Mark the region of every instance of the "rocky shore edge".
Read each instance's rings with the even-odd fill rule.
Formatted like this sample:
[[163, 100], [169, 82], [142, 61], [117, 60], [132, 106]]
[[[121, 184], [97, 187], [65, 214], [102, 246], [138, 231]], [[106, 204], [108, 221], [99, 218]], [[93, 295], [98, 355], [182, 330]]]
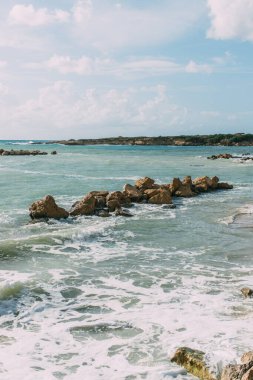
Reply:
[[227, 365], [223, 368], [219, 369], [215, 372], [210, 367], [208, 363], [205, 358], [206, 354], [202, 351], [194, 349], [187, 347], [179, 347], [171, 358], [171, 362], [173, 362], [183, 367], [190, 373], [202, 380], [253, 380], [253, 351], [250, 351], [243, 354], [241, 358], [241, 364], [231, 364]]
[[240, 159], [240, 161], [248, 161], [252, 160], [253, 162], [253, 158], [251, 154], [250, 156], [250, 153], [244, 153], [241, 155], [240, 156], [234, 155], [227, 153], [221, 153], [223, 154], [213, 155], [206, 158], [211, 160], [222, 159]]
[[[8, 150], [0, 149], [0, 156], [31, 156], [44, 155], [48, 155], [48, 152], [37, 150], [31, 150], [33, 151], [27, 150], [12, 150], [14, 149]], [[51, 153], [52, 155], [56, 155], [57, 153], [56, 151], [52, 151]]]
[[[60, 140], [48, 141], [47, 144], [54, 144], [52, 143], [67, 145], [126, 145], [149, 146], [253, 146], [253, 134], [237, 133], [233, 134], [225, 134], [203, 135], [190, 135], [168, 136], [162, 136], [150, 137], [146, 136], [128, 137], [123, 137], [123, 136], [103, 138], [93, 139], [78, 139]], [[43, 145], [45, 142], [41, 142]]]
[[154, 180], [148, 177], [141, 178], [136, 181], [134, 185], [129, 184], [125, 184], [122, 191], [92, 191], [87, 194], [80, 200], [75, 202], [69, 211], [57, 205], [52, 195], [47, 195], [42, 199], [36, 201], [30, 206], [29, 211], [31, 219], [65, 219], [70, 216], [72, 217], [86, 215], [96, 215], [102, 217], [108, 217], [112, 215], [130, 217], [134, 215], [131, 212], [123, 207], [131, 207], [133, 203], [165, 205], [166, 208], [173, 208], [177, 207], [173, 203], [173, 197], [193, 197], [205, 192], [233, 189], [232, 185], [225, 182], [220, 182], [217, 176], [211, 178], [207, 176], [202, 177], [198, 177], [192, 180], [191, 176], [186, 176], [182, 181], [178, 178], [174, 178], [171, 184], [156, 184]]

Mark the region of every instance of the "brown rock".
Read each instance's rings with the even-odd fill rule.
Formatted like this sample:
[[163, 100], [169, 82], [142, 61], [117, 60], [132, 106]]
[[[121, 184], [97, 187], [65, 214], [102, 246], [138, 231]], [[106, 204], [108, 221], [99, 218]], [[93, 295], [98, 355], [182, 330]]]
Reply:
[[[182, 183], [179, 179], [179, 182], [177, 178], [172, 181], [177, 180], [175, 182], [177, 189], [174, 194], [179, 197], [191, 197], [196, 195], [196, 194], [192, 189], [192, 181], [190, 176], [188, 176], [183, 179], [183, 181]], [[172, 189], [173, 187], [173, 182], [172, 184]]]
[[159, 189], [146, 189], [145, 191], [144, 189], [144, 194], [148, 199], [158, 194], [159, 194]]
[[208, 366], [205, 361], [205, 353], [201, 351], [192, 349], [187, 347], [180, 347], [182, 348], [178, 348], [176, 352], [172, 358], [171, 361], [177, 363], [177, 364], [182, 366], [189, 372], [195, 376], [196, 376], [202, 380], [214, 380], [216, 379], [215, 375], [211, 372]]
[[33, 219], [46, 218], [52, 218], [57, 219], [66, 218], [70, 215], [69, 214], [66, 210], [56, 205], [54, 198], [50, 195], [47, 195], [42, 199], [35, 202], [31, 205], [29, 209], [30, 213], [30, 217]]
[[121, 206], [118, 200], [117, 199], [114, 199], [107, 201], [106, 204], [110, 212], [114, 212], [116, 209], [121, 207]]
[[155, 204], [172, 204], [172, 199], [171, 194], [168, 190], [162, 189], [156, 191], [158, 193], [153, 195], [149, 198], [148, 203]]
[[118, 191], [113, 191], [115, 192], [111, 192], [107, 195], [106, 199], [107, 205], [109, 201], [113, 200], [117, 200], [120, 205], [127, 205], [131, 203], [130, 199], [124, 194], [122, 192]]
[[241, 362], [244, 364], [245, 364], [252, 361], [253, 363], [253, 351], [249, 351], [249, 352], [244, 353], [241, 358]]
[[[252, 367], [243, 375], [241, 380], [253, 380], [253, 367]], [[253, 366], [253, 363], [252, 364]]]
[[241, 291], [245, 298], [250, 297], [252, 297], [253, 295], [253, 289], [247, 288], [249, 287], [245, 287], [241, 289]]
[[120, 216], [129, 217], [133, 217], [133, 213], [132, 215], [128, 210], [124, 209], [123, 209], [120, 207], [116, 209], [115, 212], [115, 216]]
[[217, 185], [217, 189], [225, 190], [229, 189], [233, 189], [233, 185], [227, 183], [219, 182]]
[[138, 179], [135, 183], [135, 185], [137, 189], [142, 190], [152, 188], [155, 182], [154, 180], [148, 177], [143, 177], [145, 178]]
[[133, 186], [129, 184], [125, 184], [123, 188], [123, 194], [130, 199], [130, 200], [134, 202], [138, 202], [141, 201], [143, 197], [142, 193], [138, 190], [136, 186]]
[[178, 190], [181, 185], [182, 187], [182, 183], [179, 178], [173, 178], [172, 184], [170, 186], [171, 192], [173, 196], [177, 190]]
[[[221, 376], [221, 380], [242, 380], [244, 375], [246, 375], [249, 370], [252, 369], [253, 363], [252, 361], [244, 364], [232, 365], [227, 365], [223, 370]], [[243, 379], [245, 380], [249, 380], [251, 379], [247, 377]], [[250, 373], [247, 375], [252, 376]]]
[[70, 211], [70, 215], [73, 216], [86, 215], [90, 215], [94, 214], [95, 209], [96, 205], [96, 198], [90, 193], [89, 193], [81, 200], [72, 205], [72, 207]]

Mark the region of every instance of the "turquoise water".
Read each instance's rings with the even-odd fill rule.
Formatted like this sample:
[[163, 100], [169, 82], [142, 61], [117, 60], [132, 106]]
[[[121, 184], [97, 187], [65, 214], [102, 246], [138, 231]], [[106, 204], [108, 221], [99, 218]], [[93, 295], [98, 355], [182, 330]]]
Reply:
[[[242, 298], [240, 291], [241, 287], [253, 285], [252, 267], [253, 225], [251, 221], [253, 180], [253, 161], [242, 163], [238, 160], [206, 160], [207, 155], [222, 153], [253, 153], [253, 147], [153, 147], [101, 146], [71, 147], [56, 145], [22, 145], [1, 141], [0, 148], [57, 150], [57, 155], [26, 157], [0, 157], [0, 181], [2, 193], [0, 200], [0, 349], [0, 380], [107, 379], [191, 379], [184, 371], [168, 360], [178, 346], [188, 346], [205, 351], [212, 367], [220, 366], [237, 358], [242, 352], [252, 349], [252, 300]], [[205, 194], [191, 199], [175, 199], [177, 209], [165, 209], [161, 206], [149, 205], [135, 205], [131, 210], [133, 218], [117, 218], [81, 217], [64, 221], [30, 223], [28, 209], [31, 203], [47, 194], [53, 195], [58, 204], [66, 208], [91, 190], [121, 190], [125, 183], [133, 184], [138, 177], [150, 176], [160, 183], [169, 183], [173, 177], [182, 177], [186, 175], [198, 176], [217, 175], [221, 180], [234, 184], [234, 190]], [[239, 213], [248, 213], [241, 223], [231, 223]]]

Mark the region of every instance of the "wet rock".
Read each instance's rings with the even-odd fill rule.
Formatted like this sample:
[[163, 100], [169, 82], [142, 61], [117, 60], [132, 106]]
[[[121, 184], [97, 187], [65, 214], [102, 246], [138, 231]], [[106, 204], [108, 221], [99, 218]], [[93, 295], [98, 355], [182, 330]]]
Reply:
[[188, 176], [183, 179], [183, 182], [181, 182], [179, 178], [174, 178], [171, 186], [172, 194], [174, 193], [175, 196], [180, 197], [191, 197], [196, 195], [192, 188], [192, 183], [191, 178], [192, 177]]
[[53, 151], [52, 150], [51, 155], [56, 155], [57, 153], [57, 151]]
[[209, 157], [206, 158], [213, 160], [222, 158], [223, 159], [228, 159], [233, 158], [233, 155], [227, 153], [223, 154], [213, 155]]
[[127, 205], [131, 204], [131, 200], [126, 195], [119, 191], [114, 191], [109, 193], [106, 198], [107, 207], [110, 207], [107, 205], [111, 202], [109, 201], [116, 201], [121, 205]]
[[158, 189], [160, 190], [156, 190], [156, 194], [154, 194], [148, 199], [148, 203], [155, 204], [172, 204], [172, 199], [170, 191], [163, 189]]
[[152, 188], [155, 183], [156, 182], [152, 179], [148, 177], [143, 177], [145, 178], [138, 179], [135, 183], [135, 187], [140, 190], [143, 190]]
[[249, 352], [244, 353], [241, 358], [241, 362], [244, 364], [248, 363], [249, 362], [253, 362], [253, 351], [249, 351]]
[[217, 189], [224, 190], [233, 189], [233, 185], [227, 183], [221, 182], [220, 181], [217, 185]]
[[0, 154], [0, 155], [5, 156], [28, 156], [33, 155], [31, 156], [40, 155], [45, 155], [49, 154], [47, 152], [43, 152], [38, 150], [28, 151], [30, 150], [5, 150], [1, 149]]
[[129, 217], [133, 217], [133, 214], [128, 211], [129, 210], [123, 209], [120, 207], [116, 209], [115, 212], [115, 216], [120, 216]]
[[217, 188], [219, 180], [218, 176], [217, 178], [216, 176], [211, 178], [207, 176], [203, 176], [205, 177], [199, 177], [193, 180], [193, 183], [195, 191], [201, 192], [205, 192], [210, 190], [214, 190]]
[[82, 200], [76, 202], [73, 204], [69, 214], [72, 216], [91, 215], [93, 215], [95, 210], [96, 204], [96, 199], [93, 194], [88, 193]]
[[201, 351], [192, 349], [187, 347], [178, 348], [174, 355], [171, 359], [171, 361], [176, 363], [179, 365], [184, 367], [187, 371], [196, 376], [202, 380], [215, 380], [216, 376], [211, 372], [205, 360], [205, 353]]
[[103, 210], [97, 210], [96, 213], [97, 216], [102, 217], [104, 218], [109, 217], [111, 216], [109, 212], [109, 210], [101, 209]]
[[141, 191], [138, 190], [136, 186], [133, 186], [129, 184], [125, 184], [123, 188], [123, 194], [127, 197], [132, 201], [135, 202], [139, 202], [143, 199], [143, 195]]
[[245, 287], [241, 289], [241, 291], [245, 298], [250, 297], [252, 297], [253, 295], [253, 289], [246, 287]]
[[42, 199], [35, 202], [31, 205], [29, 209], [30, 213], [30, 217], [33, 219], [48, 218], [52, 218], [57, 219], [66, 218], [70, 215], [69, 214], [66, 210], [62, 208], [57, 205], [54, 199], [51, 195], [47, 195]]
[[223, 370], [221, 376], [221, 380], [252, 380], [252, 375], [253, 363], [251, 360], [250, 362], [243, 364], [235, 364], [237, 365], [231, 364], [226, 366]]
[[110, 212], [114, 212], [116, 209], [121, 207], [120, 203], [117, 199], [113, 199], [108, 201], [107, 200], [106, 204]]

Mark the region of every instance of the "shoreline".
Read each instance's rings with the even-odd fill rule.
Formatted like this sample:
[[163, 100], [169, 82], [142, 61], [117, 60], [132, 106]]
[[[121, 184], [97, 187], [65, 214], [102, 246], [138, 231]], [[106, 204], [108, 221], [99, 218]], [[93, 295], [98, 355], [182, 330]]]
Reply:
[[145, 136], [129, 137], [123, 137], [123, 136], [103, 138], [91, 139], [86, 139], [52, 140], [45, 142], [37, 142], [34, 144], [59, 144], [72, 146], [87, 145], [120, 145], [143, 146], [253, 146], [253, 134], [236, 133], [234, 134], [225, 134], [203, 135], [191, 135], [169, 136], [163, 136], [149, 137]]

